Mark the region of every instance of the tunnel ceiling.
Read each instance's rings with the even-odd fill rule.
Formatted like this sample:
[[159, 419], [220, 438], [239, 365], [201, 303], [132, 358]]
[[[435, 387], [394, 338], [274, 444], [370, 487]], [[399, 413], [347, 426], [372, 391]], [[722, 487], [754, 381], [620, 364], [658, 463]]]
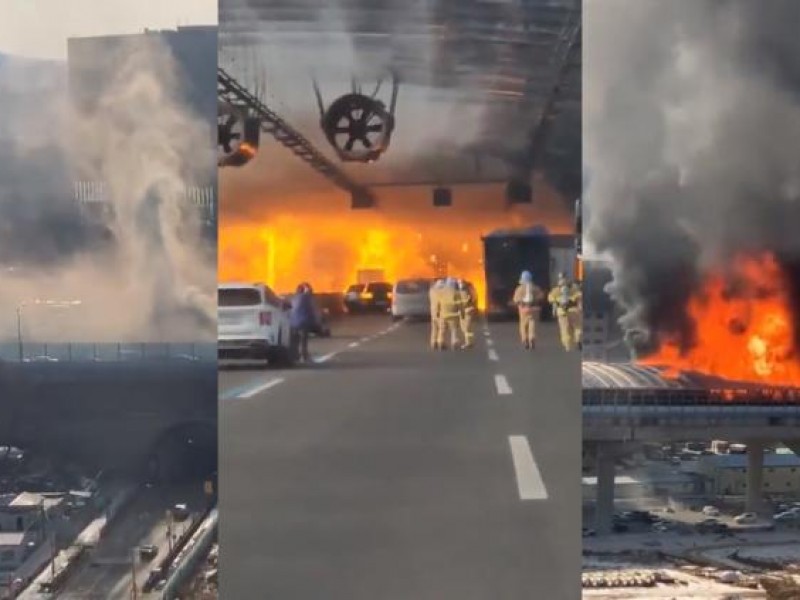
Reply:
[[[509, 164], [532, 164], [544, 170], [551, 182], [573, 199], [580, 189], [581, 134], [580, 3], [573, 0], [512, 0], [504, 1], [430, 0], [411, 2], [398, 0], [220, 0], [220, 64], [326, 152], [330, 150], [318, 130], [319, 115], [311, 83], [312, 74], [319, 82], [324, 101], [329, 104], [337, 95], [350, 91], [352, 75], [357, 77], [365, 93], [371, 93], [378, 78], [393, 69], [402, 81], [398, 99], [397, 126], [392, 146], [380, 162], [389, 167], [389, 179], [422, 180], [435, 176], [430, 166], [431, 159], [457, 165], [448, 175], [456, 179], [493, 179], [505, 177]], [[466, 122], [476, 127], [473, 135], [462, 136], [464, 125], [453, 127], [449, 146], [431, 138], [430, 130], [447, 116], [460, 112], [478, 115]], [[537, 125], [559, 80], [559, 92], [548, 113], [553, 115], [549, 134], [537, 140]], [[374, 178], [358, 166], [346, 165], [361, 180]], [[386, 77], [378, 96], [388, 100], [391, 85]]]
[[691, 391], [718, 391], [731, 390], [739, 392], [776, 391], [790, 391], [795, 394], [799, 388], [779, 386], [756, 382], [734, 381], [694, 372], [674, 372], [663, 367], [634, 363], [605, 363], [585, 360], [582, 364], [582, 386], [584, 390], [619, 389]]

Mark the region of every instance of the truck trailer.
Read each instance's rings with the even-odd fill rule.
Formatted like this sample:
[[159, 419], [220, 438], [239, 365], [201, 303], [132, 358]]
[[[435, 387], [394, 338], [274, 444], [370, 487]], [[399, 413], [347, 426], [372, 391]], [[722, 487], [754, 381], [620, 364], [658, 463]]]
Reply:
[[507, 229], [495, 231], [483, 237], [484, 263], [486, 297], [485, 302], [487, 319], [513, 318], [516, 313], [516, 307], [512, 304], [513, 294], [519, 282], [520, 274], [526, 270], [531, 271], [535, 283], [545, 291], [549, 290], [551, 283], [550, 260], [550, 235], [545, 227], [535, 227], [527, 229]]

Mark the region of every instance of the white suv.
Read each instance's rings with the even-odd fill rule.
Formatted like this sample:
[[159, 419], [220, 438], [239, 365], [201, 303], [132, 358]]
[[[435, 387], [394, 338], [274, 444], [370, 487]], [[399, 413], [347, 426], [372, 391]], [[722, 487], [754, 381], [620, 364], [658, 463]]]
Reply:
[[295, 360], [295, 353], [289, 315], [290, 305], [274, 293], [268, 286], [261, 284], [229, 283], [218, 286], [218, 352], [221, 359], [236, 358], [266, 359], [268, 362], [289, 365]]

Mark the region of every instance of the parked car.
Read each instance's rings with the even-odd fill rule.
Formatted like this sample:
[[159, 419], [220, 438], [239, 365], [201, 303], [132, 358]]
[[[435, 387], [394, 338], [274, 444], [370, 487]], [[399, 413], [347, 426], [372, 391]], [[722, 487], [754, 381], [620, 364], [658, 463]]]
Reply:
[[293, 339], [289, 317], [290, 305], [263, 283], [248, 284], [242, 283], [221, 284], [218, 289], [218, 352], [220, 358], [241, 358], [264, 359], [271, 363], [290, 365], [296, 356], [293, 350]]
[[331, 337], [331, 330], [329, 320], [329, 312], [327, 308], [321, 308], [315, 299], [314, 304], [315, 315], [316, 319], [314, 327], [311, 331], [312, 334], [318, 337]]
[[430, 306], [430, 288], [433, 282], [428, 279], [418, 278], [416, 279], [406, 279], [398, 281], [394, 287], [392, 297], [391, 312], [393, 320], [399, 320], [405, 318], [429, 318], [431, 313]]
[[741, 525], [748, 524], [756, 524], [759, 520], [758, 516], [754, 513], [750, 512], [746, 512], [734, 517], [734, 522]]
[[147, 544], [139, 547], [139, 554], [141, 558], [148, 561], [153, 559], [157, 556], [158, 552], [158, 546], [151, 544]]
[[390, 310], [393, 293], [391, 284], [386, 282], [372, 282], [364, 284], [354, 284], [348, 287], [344, 297], [344, 304], [347, 311], [352, 314], [368, 312], [387, 312]]
[[[329, 310], [320, 306], [320, 303], [315, 295], [313, 298], [313, 306], [315, 317], [315, 323], [310, 332], [313, 335], [319, 337], [330, 337], [331, 333], [329, 318]], [[281, 298], [285, 301], [287, 305], [291, 305], [291, 302], [293, 294], [284, 294]]]
[[702, 508], [702, 513], [705, 515], [711, 517], [716, 517], [720, 516], [720, 512], [718, 508], [713, 506], [709, 505]]
[[800, 523], [800, 513], [796, 511], [789, 510], [775, 514], [773, 518], [775, 522], [782, 523]]
[[175, 505], [172, 509], [172, 513], [174, 520], [179, 521], [183, 521], [189, 517], [190, 513], [187, 504], [180, 503]]

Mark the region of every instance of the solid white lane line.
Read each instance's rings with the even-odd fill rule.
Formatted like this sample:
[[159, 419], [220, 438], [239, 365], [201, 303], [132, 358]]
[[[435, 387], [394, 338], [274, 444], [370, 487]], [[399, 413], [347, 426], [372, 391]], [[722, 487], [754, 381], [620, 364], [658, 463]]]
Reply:
[[498, 361], [499, 357], [495, 349], [494, 348], [490, 348], [488, 352], [488, 356], [489, 360], [494, 361]]
[[254, 387], [250, 389], [239, 394], [236, 398], [249, 398], [269, 389], [278, 385], [285, 381], [283, 378], [277, 378]]
[[504, 375], [499, 374], [495, 376], [495, 383], [498, 395], [508, 395], [514, 393], [506, 378]]
[[548, 494], [526, 436], [509, 436], [509, 441], [517, 482], [520, 500], [542, 500], [548, 498]]

